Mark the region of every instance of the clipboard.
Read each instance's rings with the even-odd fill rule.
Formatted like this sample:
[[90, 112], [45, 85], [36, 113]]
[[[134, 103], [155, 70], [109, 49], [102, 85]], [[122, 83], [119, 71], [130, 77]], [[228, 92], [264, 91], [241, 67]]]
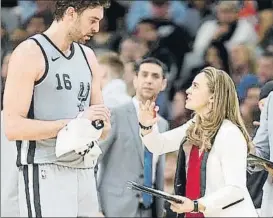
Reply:
[[261, 157], [257, 156], [253, 154], [249, 154], [248, 157], [248, 162], [255, 165], [261, 165], [265, 164], [272, 168], [273, 168], [273, 162], [272, 162], [267, 159], [265, 159]]
[[174, 202], [183, 204], [184, 202], [180, 199], [177, 198], [172, 195], [162, 191], [154, 189], [144, 186], [132, 181], [128, 181], [128, 188], [130, 189], [139, 191], [147, 193], [152, 195], [156, 197], [162, 198], [169, 201], [173, 201]]

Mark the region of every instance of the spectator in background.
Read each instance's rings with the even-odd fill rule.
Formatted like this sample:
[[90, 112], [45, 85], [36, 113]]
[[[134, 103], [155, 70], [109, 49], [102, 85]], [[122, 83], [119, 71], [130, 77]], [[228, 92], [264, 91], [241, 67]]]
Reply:
[[106, 106], [112, 108], [126, 103], [130, 101], [131, 97], [127, 94], [126, 84], [123, 80], [122, 78], [124, 74], [124, 65], [120, 58], [119, 58], [118, 54], [112, 53], [106, 53], [106, 54], [99, 56], [98, 61], [102, 70], [102, 78], [101, 83], [103, 99]]
[[5, 24], [1, 22], [1, 65], [2, 65], [4, 57], [5, 57], [9, 49], [10, 50], [11, 48], [10, 42], [9, 39], [9, 35], [6, 29]]
[[189, 32], [192, 37], [195, 38], [197, 32], [201, 24], [205, 21], [213, 19], [214, 17], [212, 13], [211, 6], [211, 0], [187, 0], [187, 4], [186, 13], [185, 17], [188, 18], [183, 20], [183, 24]]
[[269, 28], [265, 34], [264, 38], [260, 41], [260, 43], [257, 48], [257, 51], [260, 52], [268, 51], [272, 53], [273, 53], [273, 26], [270, 28]]
[[27, 31], [23, 30], [25, 29], [20, 28], [16, 28], [10, 35], [10, 44], [12, 49], [14, 49], [22, 42], [26, 39], [27, 39], [28, 35]]
[[129, 96], [133, 97], [135, 94], [135, 89], [133, 84], [133, 80], [135, 75], [135, 63], [133, 62], [129, 62], [125, 63], [125, 65], [123, 79], [126, 84], [127, 88], [127, 92]]
[[167, 89], [162, 92], [160, 92], [157, 99], [156, 98], [156, 102], [162, 109], [158, 112], [164, 119], [170, 120], [170, 102], [169, 102], [172, 97], [170, 90], [172, 90], [178, 72], [178, 68], [176, 60], [174, 56], [167, 47], [160, 43], [160, 38], [156, 24], [156, 21], [151, 19], [145, 19], [140, 21], [137, 25], [135, 34], [138, 39], [148, 45], [148, 49], [147, 53], [142, 57], [144, 58], [153, 57], [159, 60], [164, 63], [167, 67], [166, 77], [168, 82]]
[[171, 20], [177, 24], [183, 25], [182, 24], [184, 19], [186, 19], [185, 15], [186, 7], [185, 7], [183, 2], [178, 1], [160, 0], [151, 0], [147, 1], [135, 1], [130, 5], [128, 13], [126, 18], [126, 22], [127, 30], [130, 32], [134, 31], [135, 28], [138, 22], [143, 19], [150, 18], [158, 18]]
[[205, 62], [207, 66], [212, 66], [218, 69], [220, 69], [224, 71], [230, 75], [232, 71], [231, 70], [230, 65], [230, 61], [229, 54], [223, 43], [215, 41], [213, 41], [210, 45], [206, 51], [205, 56]]
[[7, 76], [8, 69], [8, 65], [10, 57], [12, 52], [10, 50], [9, 53], [8, 51], [3, 59], [3, 61], [1, 69], [1, 79], [4, 79], [5, 80]]
[[203, 64], [192, 69], [188, 79], [184, 79], [184, 83], [182, 85], [183, 88], [186, 89], [190, 87], [193, 80], [198, 73], [204, 68], [210, 66], [223, 70], [229, 74], [230, 75], [232, 70], [231, 70], [229, 54], [226, 48], [223, 44], [223, 43], [216, 41], [212, 41], [206, 50], [205, 49]]
[[[249, 46], [244, 44], [236, 44], [238, 45], [233, 45], [230, 50], [232, 73], [231, 75], [234, 82], [237, 87], [245, 77], [253, 77], [257, 78], [257, 76], [255, 76], [256, 70], [256, 63], [255, 58], [256, 58], [253, 50], [254, 49]], [[241, 93], [239, 93], [240, 97]]]
[[237, 1], [219, 1], [216, 7], [216, 12], [217, 20], [206, 21], [200, 28], [197, 33], [195, 41], [193, 47], [194, 53], [202, 55], [204, 52], [205, 48], [209, 45], [212, 40], [217, 40], [223, 42], [229, 49], [232, 45], [240, 43], [253, 44], [257, 42], [257, 35], [253, 26], [247, 21], [243, 19], [238, 19], [239, 6]]
[[24, 29], [26, 29], [28, 36], [32, 36], [38, 33], [41, 33], [45, 31], [53, 21], [53, 17], [51, 13], [49, 11], [45, 11], [43, 12], [37, 13], [30, 17], [23, 25]]
[[137, 24], [135, 34], [138, 39], [148, 45], [148, 50], [144, 57], [145, 58], [149, 57], [153, 57], [158, 59], [164, 63], [167, 66], [168, 70], [167, 74], [168, 84], [172, 84], [174, 79], [176, 78], [178, 72], [177, 70], [178, 68], [175, 56], [173, 55], [167, 47], [162, 44], [160, 44], [160, 38], [157, 27], [157, 23], [155, 20], [151, 19], [143, 19]]
[[108, 31], [108, 20], [109, 19], [105, 18], [101, 21], [100, 22], [100, 31], [95, 35], [91, 38], [87, 44], [87, 46], [91, 47], [97, 55], [101, 55], [107, 52], [111, 52], [111, 48], [115, 34], [116, 33]]
[[145, 42], [141, 41], [135, 37], [133, 36], [127, 36], [123, 38], [122, 37], [119, 48], [119, 53], [121, 58], [124, 63], [130, 62], [134, 62], [138, 60], [142, 59], [143, 56], [148, 52], [148, 48]]
[[16, 9], [18, 5], [19, 0], [2, 0], [1, 3], [1, 24], [2, 22], [5, 26], [7, 32], [10, 33], [20, 25], [20, 19], [17, 13], [16, 14]]
[[[146, 40], [149, 41], [156, 41], [157, 38], [158, 43], [154, 43], [159, 47], [164, 48], [170, 52], [176, 64], [177, 71], [176, 75], [176, 79], [178, 77], [180, 72], [183, 65], [184, 57], [186, 53], [190, 51], [193, 39], [188, 31], [185, 27], [177, 25], [172, 20], [161, 19], [157, 19], [144, 19], [139, 22], [145, 27], [144, 23], [146, 23], [146, 28], [148, 24], [153, 31], [155, 36], [153, 40]], [[143, 35], [148, 35], [143, 27]], [[140, 30], [136, 28], [136, 34], [138, 34]]]
[[178, 90], [175, 94], [172, 103], [171, 108], [172, 106], [172, 116], [170, 124], [170, 129], [173, 129], [185, 123], [190, 119], [191, 111], [185, 108], [186, 98], [186, 92], [183, 90]]
[[261, 84], [265, 84], [268, 81], [273, 79], [273, 53], [271, 52], [267, 52], [267, 51], [263, 53], [261, 57], [258, 58], [257, 69], [257, 75], [259, 80]]
[[271, 4], [271, 8], [267, 8], [259, 9], [258, 14], [259, 23], [258, 26], [258, 34], [259, 38], [258, 43], [260, 43], [266, 40], [268, 30], [273, 27], [273, 15], [272, 2]]
[[105, 16], [107, 19], [108, 27], [108, 31], [113, 32], [118, 32], [122, 29], [120, 28], [124, 28], [124, 18], [126, 11], [126, 7], [121, 3], [126, 2], [123, 0], [119, 1], [115, 0], [112, 0], [110, 8], [108, 8], [105, 12]]
[[[52, 12], [55, 6], [55, 1], [53, 0], [30, 0], [28, 1], [18, 1], [19, 13], [20, 19], [22, 24], [23, 23], [28, 22], [29, 19], [36, 14], [41, 14], [39, 13], [46, 14], [52, 14]], [[49, 19], [48, 21], [48, 25], [51, 23]]]
[[244, 99], [242, 101], [240, 105], [240, 110], [246, 127], [250, 136], [253, 136], [255, 131], [255, 127], [253, 124], [253, 123], [257, 118], [259, 115], [259, 100], [260, 90], [260, 86], [256, 84], [252, 84], [254, 85], [250, 85], [246, 90], [246, 95]]

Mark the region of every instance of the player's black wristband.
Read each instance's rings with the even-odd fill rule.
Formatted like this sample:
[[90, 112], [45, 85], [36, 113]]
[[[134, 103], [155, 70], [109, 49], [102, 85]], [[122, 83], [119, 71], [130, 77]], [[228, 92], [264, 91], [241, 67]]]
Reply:
[[98, 130], [102, 129], [104, 126], [104, 122], [101, 120], [94, 120], [96, 121], [92, 121], [91, 123], [95, 129], [96, 128]]
[[152, 126], [149, 126], [147, 127], [143, 125], [139, 122], [139, 124], [140, 128], [144, 130], [148, 130], [152, 129]]

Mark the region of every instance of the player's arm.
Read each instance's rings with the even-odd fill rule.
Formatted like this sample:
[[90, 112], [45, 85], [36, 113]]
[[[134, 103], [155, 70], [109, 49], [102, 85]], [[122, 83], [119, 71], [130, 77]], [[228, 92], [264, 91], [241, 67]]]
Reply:
[[[94, 53], [90, 48], [86, 47], [84, 47], [84, 48], [87, 58], [90, 68], [91, 66], [92, 76], [91, 96], [91, 105], [100, 104], [104, 104], [103, 99], [102, 93], [101, 82], [102, 76], [100, 67], [96, 57]], [[111, 126], [110, 120], [105, 120], [104, 123], [105, 127], [104, 127], [102, 135], [100, 139], [102, 140], [107, 138], [108, 133], [110, 132]]]
[[10, 140], [35, 140], [46, 139], [56, 137], [58, 132], [70, 121], [68, 120], [47, 121], [28, 119], [27, 116], [31, 103], [35, 81], [39, 80], [44, 72], [45, 68], [45, 62], [41, 50], [33, 40], [27, 40], [20, 44], [14, 51], [11, 56], [8, 67], [8, 73], [5, 87], [4, 100], [4, 125], [6, 137]]

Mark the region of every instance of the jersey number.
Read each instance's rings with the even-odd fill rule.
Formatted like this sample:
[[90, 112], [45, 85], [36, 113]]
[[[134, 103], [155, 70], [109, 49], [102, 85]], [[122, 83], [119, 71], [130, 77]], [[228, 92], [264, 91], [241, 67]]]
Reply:
[[[70, 90], [71, 90], [72, 86], [71, 81], [69, 80], [70, 78], [68, 74], [63, 74], [62, 76], [63, 82], [65, 89]], [[63, 88], [60, 76], [59, 74], [56, 74], [57, 82], [58, 84], [56, 88], [58, 90], [62, 90]]]

